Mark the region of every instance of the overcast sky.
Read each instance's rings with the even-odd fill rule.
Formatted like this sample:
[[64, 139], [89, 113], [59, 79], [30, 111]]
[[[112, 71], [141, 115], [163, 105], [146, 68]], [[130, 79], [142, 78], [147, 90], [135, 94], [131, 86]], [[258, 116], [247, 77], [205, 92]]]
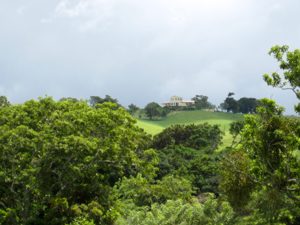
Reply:
[[65, 97], [73, 97], [87, 99], [93, 95], [104, 97], [108, 95], [119, 100], [123, 107], [133, 103], [141, 107], [152, 101], [159, 103], [167, 102], [173, 94], [189, 100], [196, 95], [206, 95], [213, 104], [218, 105], [227, 97], [228, 92], [234, 92], [236, 100], [242, 97], [254, 97], [259, 99], [265, 97], [275, 99], [278, 104], [286, 106], [286, 114], [294, 114], [293, 107], [298, 101], [292, 92], [275, 89], [266, 85], [262, 79], [263, 74], [278, 71], [278, 64], [275, 59], [267, 54], [273, 45], [290, 45], [290, 51], [300, 47], [300, 0], [275, 1], [271, 0], [111, 0], [53, 0], [49, 1], [31, 0], [0, 1], [0, 95], [6, 95], [11, 103], [22, 103], [27, 100], [36, 99], [40, 96], [52, 95], [55, 100]]

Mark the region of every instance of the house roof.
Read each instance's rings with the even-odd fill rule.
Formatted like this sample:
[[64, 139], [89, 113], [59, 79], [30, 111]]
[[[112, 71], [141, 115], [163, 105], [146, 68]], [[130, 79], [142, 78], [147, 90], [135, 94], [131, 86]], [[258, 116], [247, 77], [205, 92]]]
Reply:
[[[194, 103], [196, 101], [183, 101], [180, 103]], [[164, 102], [166, 103], [161, 103], [164, 104], [169, 104], [171, 102]]]

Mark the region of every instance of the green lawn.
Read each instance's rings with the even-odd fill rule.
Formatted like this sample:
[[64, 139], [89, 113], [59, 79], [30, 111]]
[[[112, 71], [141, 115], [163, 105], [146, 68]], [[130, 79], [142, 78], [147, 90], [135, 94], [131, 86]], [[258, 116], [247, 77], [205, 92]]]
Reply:
[[145, 119], [138, 119], [137, 126], [141, 127], [148, 133], [154, 135], [162, 131], [163, 129], [176, 124], [190, 124], [192, 123], [197, 124], [201, 124], [207, 122], [210, 124], [217, 124], [221, 125], [221, 130], [225, 132], [225, 136], [223, 138], [223, 146], [221, 146], [221, 150], [230, 144], [232, 139], [229, 133], [229, 124], [234, 121], [243, 120], [244, 116], [243, 114], [221, 113], [203, 111], [199, 110], [193, 111], [179, 111], [175, 112], [164, 119], [151, 120]]

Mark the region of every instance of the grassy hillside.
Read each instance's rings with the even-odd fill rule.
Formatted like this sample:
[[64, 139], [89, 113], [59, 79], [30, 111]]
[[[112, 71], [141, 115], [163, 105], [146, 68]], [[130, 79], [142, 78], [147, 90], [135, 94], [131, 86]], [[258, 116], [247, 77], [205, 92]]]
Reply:
[[199, 110], [194, 111], [179, 111], [175, 112], [171, 115], [164, 119], [153, 120], [143, 119], [138, 119], [137, 126], [141, 127], [148, 133], [154, 135], [162, 131], [163, 129], [176, 124], [188, 124], [192, 123], [197, 124], [201, 124], [207, 122], [210, 124], [217, 124], [221, 125], [221, 130], [225, 132], [223, 140], [224, 145], [220, 148], [223, 148], [231, 143], [231, 137], [229, 134], [229, 124], [234, 121], [243, 120], [245, 115], [241, 114], [219, 113], [203, 111]]

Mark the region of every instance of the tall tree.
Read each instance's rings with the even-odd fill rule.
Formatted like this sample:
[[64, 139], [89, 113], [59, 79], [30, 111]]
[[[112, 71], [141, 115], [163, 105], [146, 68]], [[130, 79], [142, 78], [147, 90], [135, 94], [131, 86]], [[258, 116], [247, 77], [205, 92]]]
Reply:
[[139, 107], [138, 107], [134, 104], [133, 103], [128, 106], [129, 110], [129, 112], [132, 116], [138, 109], [139, 111]]
[[208, 96], [200, 95], [196, 95], [196, 96], [191, 99], [191, 100], [195, 101], [195, 105], [196, 109], [212, 109], [216, 107], [212, 104], [213, 103], [208, 102]]
[[8, 101], [6, 96], [0, 96], [0, 106], [9, 106], [10, 104], [10, 102]]
[[236, 100], [232, 97], [234, 94], [233, 92], [229, 92], [228, 95], [229, 96], [225, 99], [224, 104], [225, 102], [224, 106], [226, 106], [226, 109], [227, 113], [230, 112], [237, 113], [238, 111], [238, 105]]
[[225, 111], [227, 111], [227, 108], [230, 106], [225, 102], [221, 103], [220, 104], [218, 107], [222, 112]]
[[238, 108], [238, 112], [245, 114], [251, 113], [255, 113], [256, 111], [256, 109], [259, 105], [259, 101], [257, 99], [253, 98], [249, 98], [243, 97], [244, 98], [240, 98], [237, 102]]
[[162, 108], [158, 103], [153, 102], [146, 104], [145, 110], [147, 117], [149, 117], [150, 120], [152, 120], [152, 118], [158, 116], [159, 118], [162, 114], [163, 109]]
[[91, 106], [95, 107], [97, 104], [102, 104], [104, 101], [101, 97], [97, 96], [90, 96], [90, 100], [89, 101]]

